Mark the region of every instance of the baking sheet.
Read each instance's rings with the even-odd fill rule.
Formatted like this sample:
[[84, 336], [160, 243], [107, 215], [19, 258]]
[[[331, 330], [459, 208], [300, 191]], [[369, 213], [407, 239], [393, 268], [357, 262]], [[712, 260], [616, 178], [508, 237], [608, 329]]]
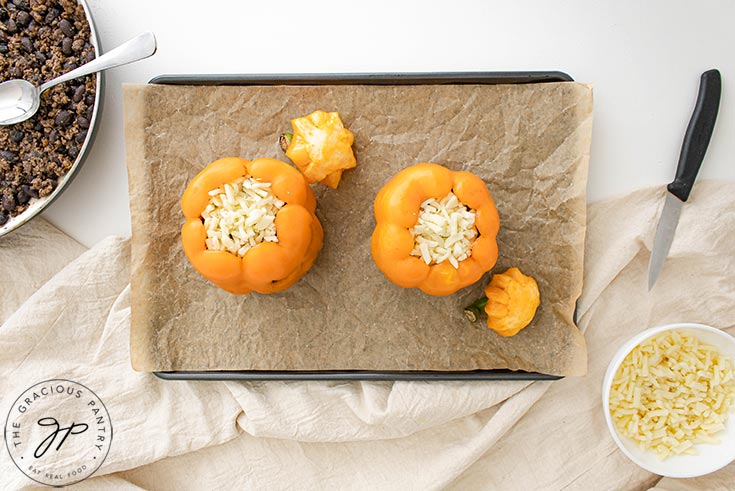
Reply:
[[[581, 289], [586, 173], [591, 125], [591, 89], [576, 83], [530, 85], [322, 86], [219, 87], [125, 86], [126, 137], [130, 177], [133, 241], [131, 357], [136, 370], [306, 370], [455, 371], [508, 368], [562, 375], [581, 375], [587, 366], [583, 339], [572, 323], [574, 303]], [[236, 297], [211, 286], [190, 267], [179, 246], [179, 230], [183, 220], [177, 202], [188, 180], [210, 161], [225, 155], [282, 157], [275, 141], [290, 119], [316, 109], [339, 110], [346, 124], [355, 132], [358, 164], [336, 191], [317, 186], [318, 214], [326, 231], [325, 247], [311, 272], [292, 289], [277, 295]], [[543, 302], [534, 323], [514, 338], [502, 338], [478, 324], [471, 327], [462, 316], [462, 307], [481, 293], [485, 280], [450, 297], [436, 298], [394, 286], [374, 267], [368, 250], [373, 225], [372, 198], [394, 172], [419, 161], [434, 161], [455, 169], [470, 170], [485, 179], [497, 203], [501, 218], [499, 271], [513, 264], [538, 278]]]

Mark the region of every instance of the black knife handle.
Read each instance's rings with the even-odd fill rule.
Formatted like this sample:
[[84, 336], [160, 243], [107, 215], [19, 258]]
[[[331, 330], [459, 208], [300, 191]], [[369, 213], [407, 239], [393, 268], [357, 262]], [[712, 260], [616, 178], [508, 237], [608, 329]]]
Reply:
[[680, 155], [675, 179], [667, 187], [668, 191], [673, 194], [682, 201], [687, 201], [700, 168], [713, 132], [719, 107], [721, 92], [721, 76], [718, 70], [714, 69], [704, 72], [701, 76], [698, 95], [694, 111], [688, 125], [683, 142]]

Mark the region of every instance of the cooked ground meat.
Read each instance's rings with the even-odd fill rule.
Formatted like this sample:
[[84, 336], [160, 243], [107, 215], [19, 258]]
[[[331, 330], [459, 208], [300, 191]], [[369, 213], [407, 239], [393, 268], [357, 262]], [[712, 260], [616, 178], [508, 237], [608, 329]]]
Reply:
[[[92, 75], [58, 85], [42, 95], [40, 107], [34, 117], [21, 123], [0, 127], [0, 226], [27, 208], [30, 199], [47, 196], [54, 190], [58, 182], [72, 167], [87, 136], [94, 107], [96, 76]], [[0, 0], [0, 81], [21, 78], [39, 85], [94, 59], [95, 53], [90, 41], [90, 29], [82, 6], [75, 0]]]

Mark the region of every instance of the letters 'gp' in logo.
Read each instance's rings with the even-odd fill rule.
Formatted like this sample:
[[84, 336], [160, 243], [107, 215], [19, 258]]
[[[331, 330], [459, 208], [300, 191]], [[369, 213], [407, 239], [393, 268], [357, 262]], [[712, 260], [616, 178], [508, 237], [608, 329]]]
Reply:
[[5, 442], [11, 458], [21, 472], [31, 479], [39, 483], [52, 486], [64, 486], [76, 483], [89, 477], [102, 465], [109, 451], [112, 438], [112, 426], [108, 411], [97, 395], [85, 386], [73, 381], [61, 379], [52, 379], [31, 386], [18, 397], [11, 408], [4, 429]]

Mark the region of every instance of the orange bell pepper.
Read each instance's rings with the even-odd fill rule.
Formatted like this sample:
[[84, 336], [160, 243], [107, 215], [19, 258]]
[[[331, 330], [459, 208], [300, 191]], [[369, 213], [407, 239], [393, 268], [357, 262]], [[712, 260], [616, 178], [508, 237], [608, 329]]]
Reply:
[[[250, 161], [240, 158], [222, 158], [210, 164], [190, 181], [182, 197], [181, 206], [186, 220], [181, 233], [184, 252], [195, 269], [203, 276], [222, 289], [235, 294], [245, 294], [254, 291], [265, 294], [283, 291], [297, 282], [311, 267], [323, 245], [323, 230], [315, 214], [316, 200], [310, 187], [304, 178], [296, 169], [279, 160], [263, 158]], [[205, 242], [207, 234], [201, 216], [210, 199], [208, 192], [247, 176], [271, 183], [271, 192], [286, 204], [276, 213], [275, 224], [278, 242], [263, 242], [254, 246], [241, 257], [226, 251], [208, 250]]]
[[[429, 295], [445, 296], [476, 282], [495, 265], [498, 253], [496, 238], [499, 228], [499, 217], [493, 200], [484, 182], [476, 176], [468, 172], [455, 172], [437, 164], [421, 163], [407, 168], [396, 174], [379, 192], [374, 203], [375, 218], [377, 223], [371, 241], [372, 255], [377, 267], [394, 283], [405, 288], [418, 288]], [[458, 269], [446, 261], [437, 264], [427, 264], [421, 258], [410, 255], [415, 245], [414, 238], [410, 230], [417, 222], [422, 202], [430, 198], [441, 199], [452, 191], [460, 202], [475, 212], [475, 224], [478, 234], [473, 243], [470, 256], [459, 263]]]
[[333, 188], [337, 188], [344, 170], [356, 167], [356, 160], [351, 147], [354, 141], [354, 136], [352, 132], [345, 128], [338, 113], [317, 110], [307, 116], [302, 117], [291, 120], [293, 131], [288, 147], [285, 151], [286, 155], [299, 169], [306, 177], [310, 183], [319, 182]]

